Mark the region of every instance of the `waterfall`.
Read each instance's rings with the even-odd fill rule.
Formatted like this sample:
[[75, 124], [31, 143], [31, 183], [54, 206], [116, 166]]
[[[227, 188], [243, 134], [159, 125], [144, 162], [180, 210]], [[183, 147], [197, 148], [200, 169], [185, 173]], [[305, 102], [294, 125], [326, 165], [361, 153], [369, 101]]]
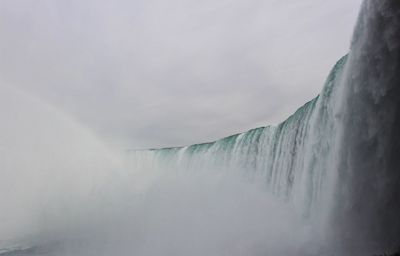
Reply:
[[334, 143], [335, 133], [334, 101], [341, 75], [346, 62], [347, 56], [339, 60], [332, 70], [320, 95], [304, 105], [285, 121], [276, 126], [269, 126], [257, 128], [243, 133], [234, 135], [212, 142], [181, 147], [132, 151], [128, 152], [134, 169], [145, 169], [150, 171], [158, 168], [165, 169], [179, 169], [200, 171], [205, 170], [222, 170], [233, 172], [240, 172], [248, 181], [263, 180], [267, 189], [272, 193], [283, 200], [295, 204], [303, 214], [308, 215], [313, 211], [309, 211], [320, 203], [323, 197], [329, 195], [322, 195], [326, 186], [329, 164], [331, 155], [329, 154]]
[[[364, 0], [349, 53], [340, 59], [333, 67], [320, 94], [297, 110], [294, 114], [278, 125], [261, 127], [210, 142], [179, 147], [128, 151], [126, 167], [92, 134], [73, 120], [37, 100], [5, 90], [1, 97], [0, 105], [6, 108], [11, 106], [16, 112], [8, 113], [1, 131], [1, 145], [0, 202], [4, 209], [0, 214], [0, 255], [137, 255], [141, 256], [166, 255], [214, 256], [269, 255], [371, 255], [397, 249], [400, 244], [400, 52], [400, 0]], [[12, 140], [18, 137], [18, 144]]]
[[381, 1], [365, 0], [362, 6], [349, 54], [340, 59], [333, 68], [320, 95], [304, 105], [285, 121], [276, 126], [261, 127], [212, 142], [181, 147], [154, 149], [143, 151], [130, 151], [130, 158], [134, 167], [139, 169], [146, 165], [146, 170], [162, 169], [166, 171], [172, 169], [180, 169], [199, 172], [206, 170], [214, 170], [241, 174], [247, 181], [262, 181], [267, 191], [291, 205], [306, 219], [317, 219], [322, 221], [330, 234], [330, 239], [338, 243], [343, 253], [354, 255], [396, 249], [400, 244], [400, 187], [400, 157], [400, 135], [399, 130], [400, 110], [400, 2], [395, 0], [385, 0]]

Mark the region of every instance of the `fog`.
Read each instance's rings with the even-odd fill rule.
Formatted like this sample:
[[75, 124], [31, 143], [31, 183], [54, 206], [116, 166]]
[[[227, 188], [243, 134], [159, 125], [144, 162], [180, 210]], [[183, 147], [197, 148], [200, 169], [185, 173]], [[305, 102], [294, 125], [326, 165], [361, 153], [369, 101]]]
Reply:
[[73, 206], [81, 204], [81, 200], [87, 200], [89, 196], [95, 192], [97, 187], [104, 183], [108, 176], [116, 175], [121, 163], [118, 156], [113, 154], [86, 129], [67, 116], [53, 108], [23, 93], [2, 85], [0, 96], [0, 106], [2, 110], [2, 122], [0, 134], [0, 163], [1, 167], [0, 178], [1, 225], [0, 229], [1, 239], [13, 238], [19, 235], [37, 231], [43, 222], [51, 221], [49, 214], [62, 214], [68, 216], [78, 209]]
[[91, 1], [5, 0], [0, 2], [0, 133], [0, 252], [17, 249], [24, 255], [83, 255], [227, 255], [319, 255], [331, 251], [324, 225], [316, 220], [303, 218], [292, 205], [272, 196], [262, 181], [248, 181], [241, 176], [242, 170], [187, 170], [180, 168], [131, 168], [125, 149], [184, 145], [212, 140], [258, 126], [282, 121], [300, 105], [318, 94], [331, 66], [348, 51], [348, 44], [360, 1], [342, 1], [328, 2], [319, 0], [297, 1], [194, 1]]
[[31, 96], [3, 86], [0, 103], [2, 108], [10, 108], [9, 115], [3, 117], [4, 121], [1, 132], [1, 187], [0, 200], [2, 205], [0, 229], [1, 248], [36, 248], [32, 255], [49, 253], [59, 255], [124, 255], [129, 254], [144, 255], [294, 255], [315, 253], [321, 249], [322, 240], [316, 238], [315, 224], [305, 221], [287, 204], [269, 195], [263, 182], [248, 183], [242, 178], [239, 171], [227, 170], [203, 170], [198, 172], [176, 169], [132, 169], [123, 161], [123, 157], [108, 150], [93, 134], [69, 117], [37, 100]]

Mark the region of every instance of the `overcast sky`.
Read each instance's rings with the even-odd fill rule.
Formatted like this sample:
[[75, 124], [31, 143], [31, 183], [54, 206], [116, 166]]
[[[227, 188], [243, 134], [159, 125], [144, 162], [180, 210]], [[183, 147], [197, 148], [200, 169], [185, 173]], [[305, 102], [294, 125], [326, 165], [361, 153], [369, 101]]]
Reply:
[[361, 0], [177, 0], [0, 0], [0, 82], [32, 94], [47, 104], [52, 105], [94, 131], [98, 136], [111, 145], [122, 148], [140, 148], [182, 145], [208, 141], [259, 126], [277, 123], [283, 120], [298, 107], [318, 94], [332, 65], [347, 52]]

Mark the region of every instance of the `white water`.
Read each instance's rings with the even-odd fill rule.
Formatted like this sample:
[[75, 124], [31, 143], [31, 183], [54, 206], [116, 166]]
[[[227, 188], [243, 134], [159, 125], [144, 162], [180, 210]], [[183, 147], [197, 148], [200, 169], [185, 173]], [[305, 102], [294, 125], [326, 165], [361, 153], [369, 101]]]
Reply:
[[[374, 1], [368, 0], [364, 3], [349, 55], [341, 59], [332, 70], [321, 94], [279, 125], [259, 128], [214, 142], [178, 148], [131, 151], [125, 156], [127, 165], [122, 168], [121, 161], [101, 144], [92, 134], [69, 118], [42, 103], [11, 89], [2, 89], [0, 104], [4, 121], [1, 128], [0, 143], [1, 156], [0, 202], [2, 206], [0, 232], [3, 248], [21, 245], [21, 250], [8, 253], [30, 255], [175, 255], [318, 255], [374, 253], [393, 248], [399, 235], [398, 206], [399, 163], [396, 159], [400, 139], [396, 132], [400, 95], [396, 86], [399, 81], [399, 32], [400, 6], [395, 0]], [[27, 251], [22, 248], [34, 248]]]
[[284, 201], [292, 203], [301, 214], [309, 215], [311, 210], [321, 201], [324, 196], [322, 192], [329, 185], [324, 177], [328, 175], [331, 158], [330, 151], [335, 141], [335, 128], [334, 121], [335, 109], [334, 102], [337, 84], [346, 60], [346, 56], [337, 63], [329, 77], [321, 95], [306, 104], [284, 122], [276, 126], [270, 126], [254, 129], [244, 133], [235, 135], [210, 143], [198, 144], [180, 148], [172, 148], [131, 151], [129, 153], [134, 169], [154, 170], [167, 169], [181, 169], [194, 172], [205, 170], [219, 170], [242, 176], [245, 180], [261, 182], [269, 192]]
[[[168, 192], [183, 194], [183, 201], [175, 217], [179, 218], [180, 212], [192, 209], [192, 200], [198, 202], [199, 198], [191, 199], [192, 193], [202, 192], [203, 205], [210, 208], [201, 208], [194, 210], [206, 213], [203, 220], [196, 217], [189, 221], [181, 220], [190, 227], [195, 220], [208, 228], [218, 226], [220, 222], [228, 225], [220, 227], [222, 241], [216, 244], [225, 244], [227, 248], [216, 249], [209, 251], [200, 250], [199, 255], [225, 255], [224, 250], [236, 244], [244, 243], [244, 250], [228, 250], [228, 255], [242, 255], [245, 251], [251, 255], [267, 255], [273, 251], [273, 255], [317, 255], [330, 253], [332, 249], [328, 245], [332, 235], [328, 222], [330, 215], [335, 181], [334, 162], [332, 151], [334, 147], [336, 135], [333, 101], [340, 75], [346, 62], [345, 56], [334, 68], [328, 79], [322, 94], [302, 107], [286, 121], [275, 127], [270, 126], [258, 128], [245, 133], [231, 136], [215, 142], [176, 148], [130, 151], [128, 155], [131, 170], [138, 170], [145, 180], [139, 183], [150, 189], [159, 189], [158, 184], [164, 184], [164, 178], [180, 179], [166, 191], [160, 190], [159, 193], [168, 195]], [[206, 214], [214, 208], [219, 212], [227, 211], [229, 218], [222, 214], [218, 217], [216, 223]], [[190, 236], [191, 240], [203, 242], [207, 241], [201, 234], [202, 228], [195, 226], [198, 230]], [[167, 206], [177, 209], [175, 205], [167, 205], [176, 196], [164, 196]], [[232, 199], [239, 209], [233, 211], [229, 209]], [[197, 256], [198, 249], [183, 253]], [[168, 250], [169, 246], [163, 245], [160, 251]], [[252, 200], [260, 197], [264, 200], [259, 202]], [[253, 232], [247, 233], [248, 227], [253, 227]], [[175, 234], [172, 227], [167, 234]], [[208, 229], [209, 236], [216, 232]], [[236, 239], [230, 238], [232, 231]], [[213, 206], [215, 200], [221, 201]], [[161, 239], [169, 241], [168, 236]], [[247, 240], [254, 241], [246, 245]], [[252, 191], [258, 192], [249, 196]]]

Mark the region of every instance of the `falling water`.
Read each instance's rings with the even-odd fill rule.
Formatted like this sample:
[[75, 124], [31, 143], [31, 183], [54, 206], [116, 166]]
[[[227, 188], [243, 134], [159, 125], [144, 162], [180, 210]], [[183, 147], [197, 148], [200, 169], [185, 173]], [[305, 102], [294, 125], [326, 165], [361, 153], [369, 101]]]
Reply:
[[339, 239], [345, 241], [346, 248], [352, 252], [356, 251], [360, 248], [377, 253], [383, 250], [399, 249], [400, 243], [400, 176], [400, 164], [398, 155], [400, 151], [400, 132], [399, 128], [400, 110], [400, 1], [393, 0], [375, 1], [370, 0], [363, 3], [360, 16], [355, 31], [348, 60], [341, 85], [341, 97], [336, 101], [341, 107], [341, 114], [338, 125], [339, 129], [336, 166], [339, 178], [334, 208], [334, 222], [341, 222], [338, 233]]
[[131, 152], [132, 164], [139, 169], [146, 165], [146, 169], [181, 169], [189, 171], [215, 170], [241, 174], [248, 182], [262, 181], [269, 192], [289, 204], [307, 220], [321, 222], [327, 236], [339, 246], [342, 254], [360, 255], [397, 249], [400, 244], [400, 177], [399, 168], [400, 137], [398, 130], [400, 103], [400, 2], [393, 0], [376, 1], [366, 0], [362, 7], [349, 54], [338, 61], [331, 72], [320, 95], [300, 108], [286, 120], [278, 125], [262, 127], [213, 142], [182, 147], [157, 149]]
[[335, 133], [334, 101], [337, 85], [346, 62], [347, 55], [337, 62], [327, 80], [322, 93], [317, 97], [303, 106], [285, 121], [276, 126], [269, 126], [253, 129], [244, 133], [233, 135], [214, 142], [192, 145], [183, 147], [130, 151], [133, 168], [138, 169], [179, 169], [200, 171], [205, 170], [222, 170], [241, 173], [248, 181], [263, 180], [267, 189], [282, 200], [293, 203], [298, 206], [304, 215], [309, 215], [323, 197], [322, 192], [328, 184], [326, 185], [330, 159], [330, 151], [334, 143]]
[[[21, 180], [33, 193], [27, 197], [20, 186], [16, 199], [29, 204], [24, 206], [6, 200], [14, 196], [0, 196], [1, 203], [11, 209], [0, 215], [12, 222], [14, 212], [17, 222], [37, 224], [28, 226], [33, 235], [18, 241], [29, 241], [29, 246], [8, 250], [7, 255], [40, 255], [52, 253], [58, 255], [186, 255], [357, 255], [367, 255], [396, 249], [400, 244], [400, 188], [400, 157], [400, 134], [398, 130], [400, 117], [400, 2], [396, 0], [364, 0], [349, 54], [341, 58], [332, 69], [320, 94], [279, 125], [262, 127], [211, 142], [181, 147], [129, 151], [126, 156], [128, 164], [122, 171], [119, 165], [109, 160], [110, 154], [93, 138], [68, 122], [60, 122], [74, 133], [61, 142], [71, 146], [69, 150], [54, 154], [54, 150], [46, 150], [46, 145], [54, 147], [55, 135], [44, 141], [34, 140], [44, 152], [35, 152], [24, 148], [27, 144], [19, 145], [2, 168], [11, 173], [14, 168], [27, 177], [38, 177], [54, 185], [42, 190], [43, 182], [36, 178], [34, 184]], [[28, 166], [11, 162], [21, 156], [17, 149], [45, 161], [46, 156], [52, 155], [51, 164], [44, 165], [32, 160]], [[7, 184], [16, 183], [17, 176], [10, 176], [14, 180], [2, 182], [4, 193], [10, 190]], [[82, 158], [79, 156], [98, 147], [102, 150]], [[82, 171], [86, 176], [76, 185], [71, 177], [80, 177]], [[24, 210], [36, 213], [37, 217], [28, 220]], [[19, 133], [30, 142], [33, 134]], [[13, 223], [1, 226], [13, 231]], [[66, 162], [65, 153], [73, 156]], [[34, 230], [40, 225], [40, 233]], [[33, 208], [32, 202], [40, 203]], [[55, 148], [63, 149], [62, 144]], [[3, 237], [8, 233], [0, 232]]]

